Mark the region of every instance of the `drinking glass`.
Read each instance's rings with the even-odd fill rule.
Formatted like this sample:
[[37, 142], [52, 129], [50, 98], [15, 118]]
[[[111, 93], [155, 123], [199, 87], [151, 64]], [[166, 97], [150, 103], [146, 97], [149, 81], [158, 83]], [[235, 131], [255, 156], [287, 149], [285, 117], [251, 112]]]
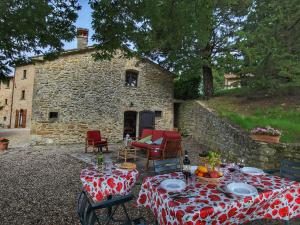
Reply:
[[226, 158], [222, 158], [221, 161], [220, 167], [223, 168], [225, 168], [227, 164], [227, 159]]
[[98, 165], [97, 158], [93, 157], [91, 159], [91, 163], [94, 168], [97, 169], [98, 169]]
[[243, 158], [239, 158], [237, 163], [239, 168], [242, 169], [245, 165], [245, 160]]

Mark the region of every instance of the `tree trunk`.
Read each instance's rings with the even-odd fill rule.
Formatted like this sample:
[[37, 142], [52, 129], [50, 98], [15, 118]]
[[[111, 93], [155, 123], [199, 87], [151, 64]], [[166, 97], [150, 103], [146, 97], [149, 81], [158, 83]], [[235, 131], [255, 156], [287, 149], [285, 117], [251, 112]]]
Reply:
[[202, 69], [203, 69], [203, 92], [205, 97], [209, 97], [208, 98], [213, 96], [213, 79], [212, 68], [210, 66], [205, 65]]

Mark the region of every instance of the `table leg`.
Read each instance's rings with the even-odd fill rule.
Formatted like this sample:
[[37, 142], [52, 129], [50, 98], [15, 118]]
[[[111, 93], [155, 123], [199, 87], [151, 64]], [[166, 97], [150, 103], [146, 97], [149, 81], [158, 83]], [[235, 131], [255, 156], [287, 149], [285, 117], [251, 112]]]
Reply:
[[[110, 218], [112, 213], [112, 207], [108, 207], [107, 210], [108, 208], [108, 218]], [[109, 200], [112, 199], [112, 195], [108, 195], [107, 199]]]

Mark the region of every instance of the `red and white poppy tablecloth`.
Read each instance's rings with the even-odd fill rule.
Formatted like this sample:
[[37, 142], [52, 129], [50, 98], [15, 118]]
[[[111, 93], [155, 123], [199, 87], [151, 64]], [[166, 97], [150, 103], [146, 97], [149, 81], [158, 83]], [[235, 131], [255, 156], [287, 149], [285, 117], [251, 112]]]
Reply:
[[275, 219], [288, 220], [296, 217], [300, 217], [300, 184], [292, 181], [275, 176], [266, 176], [268, 175], [256, 176], [246, 175], [239, 173], [226, 174], [220, 182], [218, 186], [224, 185], [234, 179], [238, 179], [243, 182], [256, 186], [260, 190], [258, 196], [248, 197], [243, 198], [231, 195], [227, 195], [218, 190], [217, 186], [213, 184], [202, 183], [198, 181], [193, 185], [188, 185], [186, 189], [181, 193], [182, 197], [175, 199], [172, 198], [170, 193], [160, 187], [160, 183], [164, 180], [170, 178], [184, 179], [182, 172], [168, 174], [145, 178], [137, 201], [139, 206], [143, 206], [151, 209], [160, 224], [175, 225], [183, 224], [196, 225], [217, 225], [222, 224], [231, 225], [242, 224], [253, 220], [266, 218], [271, 219]]
[[106, 173], [98, 170], [94, 167], [89, 167], [81, 170], [80, 178], [84, 188], [90, 195], [95, 202], [100, 201], [107, 197], [111, 195], [125, 195], [130, 193], [132, 188], [135, 184], [137, 180], [139, 173], [136, 169], [134, 170], [126, 170], [114, 168], [111, 174]]

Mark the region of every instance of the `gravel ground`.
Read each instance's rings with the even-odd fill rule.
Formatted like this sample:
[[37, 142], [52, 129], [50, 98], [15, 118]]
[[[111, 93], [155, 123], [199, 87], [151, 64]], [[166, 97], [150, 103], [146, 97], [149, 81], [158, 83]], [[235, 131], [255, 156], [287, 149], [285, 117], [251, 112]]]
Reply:
[[[71, 146], [41, 146], [12, 148], [4, 152], [0, 152], [0, 224], [7, 225], [47, 225], [69, 225], [79, 224], [78, 218], [76, 212], [76, 199], [81, 187], [79, 176], [81, 169], [87, 165], [83, 162], [73, 156], [82, 154], [84, 147], [77, 145]], [[141, 216], [145, 217], [148, 224], [154, 224], [154, 218], [152, 214], [149, 210], [142, 208], [136, 208], [133, 201], [128, 207], [131, 216], [135, 218]], [[145, 172], [141, 166], [144, 165], [144, 159], [139, 158], [138, 162], [140, 172], [145, 176]], [[140, 187], [138, 184], [132, 192], [137, 197]], [[188, 149], [192, 152], [196, 151], [197, 147], [193, 150], [193, 146], [189, 145]], [[281, 224], [276, 222], [265, 222], [262, 224]], [[299, 220], [291, 224], [300, 224]], [[252, 222], [251, 225], [257, 224], [256, 222]]]

